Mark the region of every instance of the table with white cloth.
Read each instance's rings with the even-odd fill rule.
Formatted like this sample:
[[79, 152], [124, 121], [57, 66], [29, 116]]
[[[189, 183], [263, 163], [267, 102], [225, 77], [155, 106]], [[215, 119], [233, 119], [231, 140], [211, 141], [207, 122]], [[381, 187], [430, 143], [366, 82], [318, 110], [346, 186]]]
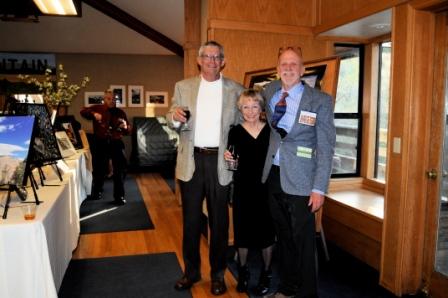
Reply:
[[[35, 220], [25, 220], [21, 211], [20, 205], [34, 202], [34, 197], [30, 188], [28, 190], [28, 197], [25, 203], [14, 197], [6, 220], [0, 219], [0, 297], [28, 298], [32, 297], [47, 298], [56, 297], [65, 272], [72, 257], [72, 253], [77, 245], [80, 231], [79, 214], [79, 209], [82, 202], [90, 192], [92, 180], [90, 151], [85, 150], [78, 150], [76, 154], [64, 160], [66, 167], [60, 167], [63, 181], [59, 180], [57, 173], [52, 166], [43, 167], [43, 171], [45, 175], [44, 186], [39, 185], [37, 192], [39, 200], [43, 202], [38, 205]], [[7, 191], [2, 191], [1, 195], [4, 203]], [[4, 209], [0, 208], [0, 216]]]

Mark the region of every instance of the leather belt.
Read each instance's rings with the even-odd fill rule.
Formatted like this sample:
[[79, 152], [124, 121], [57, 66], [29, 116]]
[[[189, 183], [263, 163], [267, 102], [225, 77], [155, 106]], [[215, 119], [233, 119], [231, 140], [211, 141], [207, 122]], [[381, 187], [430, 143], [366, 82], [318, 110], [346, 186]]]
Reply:
[[217, 154], [219, 149], [219, 147], [194, 147], [194, 152], [204, 154]]

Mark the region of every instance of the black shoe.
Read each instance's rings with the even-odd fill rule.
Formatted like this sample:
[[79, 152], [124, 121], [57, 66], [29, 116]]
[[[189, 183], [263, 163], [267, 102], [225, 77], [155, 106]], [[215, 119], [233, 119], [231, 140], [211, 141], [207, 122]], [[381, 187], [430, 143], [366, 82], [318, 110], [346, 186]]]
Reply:
[[212, 280], [211, 287], [211, 293], [216, 296], [224, 294], [227, 290], [227, 288], [225, 284], [224, 279], [220, 279], [222, 280]]
[[115, 198], [115, 204], [118, 205], [125, 205], [126, 203], [126, 199], [125, 201], [124, 197], [118, 197], [120, 198]]
[[98, 200], [102, 199], [102, 192], [97, 192], [99, 193], [95, 193], [90, 196], [90, 200]]
[[255, 295], [257, 296], [261, 296], [266, 295], [269, 291], [272, 278], [272, 273], [271, 269], [267, 269], [269, 270], [263, 270], [260, 276], [258, 284], [254, 290]]
[[248, 283], [250, 276], [249, 270], [246, 264], [243, 266], [238, 266], [238, 281], [236, 289], [239, 293], [247, 292], [248, 287]]
[[177, 281], [174, 287], [176, 290], [180, 291], [190, 289], [193, 285], [195, 283], [199, 281], [200, 279], [201, 278], [194, 279], [190, 279], [185, 276], [182, 277], [182, 278]]

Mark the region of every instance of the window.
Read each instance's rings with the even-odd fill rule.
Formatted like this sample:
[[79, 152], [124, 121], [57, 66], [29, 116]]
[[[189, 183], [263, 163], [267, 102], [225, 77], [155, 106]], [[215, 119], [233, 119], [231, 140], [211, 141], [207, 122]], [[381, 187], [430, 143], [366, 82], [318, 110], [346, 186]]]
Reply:
[[387, 143], [388, 127], [389, 105], [390, 70], [391, 68], [391, 42], [383, 42], [379, 44], [379, 68], [378, 79], [377, 102], [377, 117], [376, 128], [375, 151], [375, 158], [374, 177], [380, 181], [385, 182], [385, 175], [387, 156]]
[[336, 136], [336, 141], [335, 154], [333, 160], [333, 168], [332, 177], [338, 177], [359, 176], [360, 170], [361, 143], [362, 103], [362, 95], [363, 61], [364, 49], [362, 45], [342, 44], [335, 44], [335, 51], [337, 55], [341, 57], [340, 64], [334, 116], [335, 116]]

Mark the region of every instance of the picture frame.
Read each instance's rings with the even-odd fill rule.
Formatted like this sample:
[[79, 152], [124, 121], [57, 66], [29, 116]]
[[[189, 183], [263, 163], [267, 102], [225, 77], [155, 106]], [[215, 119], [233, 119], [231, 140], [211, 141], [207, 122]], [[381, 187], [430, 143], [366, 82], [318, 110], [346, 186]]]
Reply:
[[128, 107], [143, 107], [144, 105], [144, 101], [143, 97], [144, 95], [143, 90], [143, 86], [141, 85], [129, 85], [128, 88]]
[[79, 130], [79, 134], [82, 142], [83, 148], [84, 149], [90, 149], [90, 147], [86, 133], [84, 130]]
[[[330, 57], [304, 62], [305, 72], [301, 79], [306, 83], [314, 88], [317, 88], [331, 95], [335, 98], [336, 94], [339, 69], [340, 57], [336, 56], [332, 56]], [[280, 79], [277, 73], [277, 67], [270, 68], [246, 72], [244, 79], [244, 85], [246, 88], [263, 89], [266, 84], [274, 80]]]
[[75, 149], [81, 149], [83, 148], [83, 144], [79, 133], [79, 130], [81, 126], [79, 122], [77, 121], [73, 115], [67, 115], [63, 116], [57, 116], [55, 122], [54, 127], [56, 131], [65, 131]]
[[32, 145], [35, 131], [36, 119], [35, 115], [27, 115], [23, 116], [13, 115], [0, 116], [0, 185], [14, 185], [20, 187], [25, 186], [26, 178], [30, 173], [30, 162], [32, 158]]
[[90, 106], [98, 104], [103, 104], [104, 96], [104, 92], [94, 91], [96, 92], [85, 92], [84, 94], [85, 106]]
[[126, 107], [126, 86], [124, 85], [110, 85], [110, 87], [108, 87], [112, 90], [113, 96], [113, 97], [116, 103], [116, 107]]
[[145, 99], [146, 107], [168, 107], [168, 92], [160, 91], [146, 91], [145, 94]]
[[63, 158], [66, 158], [76, 154], [76, 150], [71, 142], [71, 141], [66, 132], [67, 131], [56, 131], [55, 134], [59, 148], [60, 151]]
[[24, 103], [15, 103], [13, 106], [14, 115], [34, 115], [36, 118], [36, 127], [33, 142], [32, 160], [30, 165], [38, 167], [53, 163], [62, 158], [57, 142], [54, 129], [51, 123], [50, 115], [46, 104]]

